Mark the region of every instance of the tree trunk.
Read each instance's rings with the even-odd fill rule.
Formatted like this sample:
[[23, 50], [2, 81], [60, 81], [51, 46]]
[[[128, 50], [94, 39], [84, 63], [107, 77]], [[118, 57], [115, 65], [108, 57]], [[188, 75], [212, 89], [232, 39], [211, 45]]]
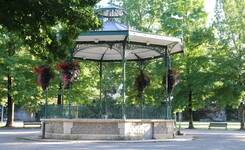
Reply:
[[0, 122], [3, 123], [4, 117], [4, 106], [2, 104], [1, 109], [2, 107], [1, 112], [1, 118]]
[[29, 112], [30, 114], [30, 121], [35, 121], [35, 116], [33, 112]]
[[240, 108], [240, 130], [245, 130], [244, 123], [244, 111], [243, 102], [241, 102], [240, 105], [239, 110]]
[[61, 104], [61, 94], [58, 94], [57, 103], [57, 104]]
[[8, 104], [7, 109], [8, 107], [7, 112], [7, 118], [8, 116], [7, 120], [6, 127], [11, 127], [13, 126], [14, 114], [14, 104], [12, 96], [11, 97], [10, 92], [12, 83], [11, 79], [12, 80], [10, 75], [8, 75]]
[[[62, 104], [62, 96], [63, 95], [59, 94], [58, 93], [57, 104]], [[59, 91], [63, 90], [62, 89], [62, 83], [60, 83], [59, 86]]]
[[189, 109], [188, 107], [189, 111], [188, 109], [189, 119], [189, 127], [187, 128], [192, 129], [194, 129], [193, 121], [193, 117], [192, 104], [192, 91], [190, 91], [189, 94]]

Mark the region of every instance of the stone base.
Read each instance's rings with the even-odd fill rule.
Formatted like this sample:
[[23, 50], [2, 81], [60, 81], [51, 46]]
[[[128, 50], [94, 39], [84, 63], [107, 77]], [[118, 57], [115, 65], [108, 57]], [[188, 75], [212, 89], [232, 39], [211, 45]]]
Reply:
[[75, 134], [77, 135], [71, 134], [56, 134], [52, 133], [52, 134], [49, 133], [45, 135], [45, 138], [51, 139], [55, 139], [70, 140], [138, 140], [142, 139], [142, 136], [125, 136], [119, 135], [103, 134]]
[[157, 139], [169, 139], [174, 138], [174, 120], [156, 120], [144, 119], [140, 120], [136, 119], [129, 119], [125, 120], [117, 119], [41, 119], [43, 124], [42, 129], [42, 135], [45, 130], [45, 138], [55, 139], [78, 140], [134, 140]]

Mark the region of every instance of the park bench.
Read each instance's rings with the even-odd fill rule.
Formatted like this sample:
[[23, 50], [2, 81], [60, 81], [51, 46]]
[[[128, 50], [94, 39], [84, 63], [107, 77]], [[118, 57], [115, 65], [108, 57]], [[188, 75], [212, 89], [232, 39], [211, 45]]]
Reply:
[[37, 121], [23, 121], [23, 126], [25, 129], [25, 126], [29, 126], [27, 125], [32, 126], [34, 125], [37, 126], [37, 125], [41, 127], [42, 123]]
[[227, 125], [229, 124], [225, 123], [210, 123], [209, 128], [210, 130], [212, 126], [213, 127], [225, 127], [226, 131], [227, 129]]

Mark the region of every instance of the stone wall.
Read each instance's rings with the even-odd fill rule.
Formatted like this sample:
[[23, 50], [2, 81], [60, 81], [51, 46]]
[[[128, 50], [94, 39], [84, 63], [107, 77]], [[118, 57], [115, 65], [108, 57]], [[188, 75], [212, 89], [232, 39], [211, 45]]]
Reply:
[[111, 140], [132, 140], [155, 139], [165, 139], [174, 138], [174, 124], [173, 120], [152, 120], [148, 119], [138, 120], [130, 119], [126, 120], [116, 119], [42, 119], [41, 121], [45, 124], [42, 129], [43, 134], [45, 126], [45, 138], [62, 139], [77, 139], [75, 140], [83, 139], [87, 139], [92, 140], [90, 139]]
[[57, 122], [52, 121], [48, 122], [45, 122], [45, 132], [50, 133], [64, 133], [64, 129], [63, 126], [64, 128], [63, 124], [65, 123], [61, 122]]
[[119, 134], [119, 130], [118, 125], [117, 123], [85, 123], [75, 122], [74, 121], [73, 126], [71, 129], [71, 134]]

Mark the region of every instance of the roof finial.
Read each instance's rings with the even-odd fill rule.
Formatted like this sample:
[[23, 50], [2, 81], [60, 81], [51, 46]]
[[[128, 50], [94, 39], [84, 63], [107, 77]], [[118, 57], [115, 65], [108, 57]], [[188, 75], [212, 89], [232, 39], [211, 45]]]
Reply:
[[113, 1], [114, 0], [110, 0], [110, 5], [112, 5]]

